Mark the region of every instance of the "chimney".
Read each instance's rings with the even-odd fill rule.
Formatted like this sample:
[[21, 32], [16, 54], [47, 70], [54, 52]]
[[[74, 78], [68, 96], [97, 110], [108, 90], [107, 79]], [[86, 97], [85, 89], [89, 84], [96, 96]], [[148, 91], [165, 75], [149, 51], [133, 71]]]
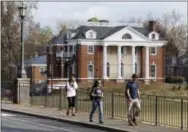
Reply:
[[156, 21], [152, 20], [150, 20], [149, 23], [149, 31], [151, 32], [152, 31], [156, 31]]

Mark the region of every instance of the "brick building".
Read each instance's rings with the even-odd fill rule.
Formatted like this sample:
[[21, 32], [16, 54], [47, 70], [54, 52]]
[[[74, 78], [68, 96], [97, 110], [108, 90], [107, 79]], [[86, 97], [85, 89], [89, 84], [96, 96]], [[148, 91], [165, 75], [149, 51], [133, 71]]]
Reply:
[[93, 23], [90, 22], [77, 28], [76, 30], [67, 30], [63, 31], [58, 37], [54, 38], [48, 46], [47, 51], [47, 64], [48, 78], [53, 78], [53, 80], [59, 80], [59, 81], [63, 78], [68, 78], [72, 73], [76, 74], [77, 78], [84, 79], [91, 79], [95, 78], [112, 79], [119, 80], [126, 79], [130, 79], [133, 73], [137, 73], [141, 79], [148, 83], [151, 79], [155, 80], [160, 79], [158, 80], [164, 79], [164, 46], [166, 42], [160, 38], [160, 34], [156, 32], [156, 21], [149, 21], [149, 28], [142, 27], [131, 25], [113, 25], [108, 22], [98, 23], [97, 22]]
[[27, 77], [31, 79], [31, 84], [38, 84], [43, 82], [47, 79], [46, 72], [47, 63], [46, 59], [46, 55], [42, 55], [44, 56], [39, 56], [34, 58], [28, 59], [30, 60], [25, 61], [25, 70], [26, 68]]

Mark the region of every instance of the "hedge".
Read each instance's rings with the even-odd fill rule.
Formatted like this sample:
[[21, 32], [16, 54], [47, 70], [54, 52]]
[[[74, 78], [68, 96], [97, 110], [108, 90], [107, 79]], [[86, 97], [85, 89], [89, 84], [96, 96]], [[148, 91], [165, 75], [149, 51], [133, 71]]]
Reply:
[[177, 76], [179, 77], [173, 76], [168, 76], [170, 77], [166, 77], [165, 82], [168, 83], [183, 83], [185, 79], [183, 77]]

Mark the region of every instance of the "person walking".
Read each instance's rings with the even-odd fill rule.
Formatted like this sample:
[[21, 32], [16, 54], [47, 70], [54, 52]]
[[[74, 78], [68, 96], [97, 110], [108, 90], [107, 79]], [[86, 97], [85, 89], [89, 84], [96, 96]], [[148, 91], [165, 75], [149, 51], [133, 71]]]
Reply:
[[92, 121], [93, 123], [93, 116], [98, 106], [99, 114], [99, 123], [103, 123], [103, 100], [102, 102], [103, 94], [103, 90], [101, 85], [101, 81], [100, 80], [96, 80], [92, 88], [92, 90], [90, 95], [92, 102], [92, 107], [89, 119], [91, 123]]
[[[140, 98], [140, 94], [138, 82], [137, 83], [138, 76], [135, 74], [132, 75], [132, 80], [128, 82], [126, 88], [125, 93], [128, 103], [128, 121], [129, 125], [134, 126], [132, 125], [137, 125], [137, 123], [136, 119], [139, 115], [141, 110], [140, 102], [141, 102]], [[136, 112], [135, 110], [132, 114], [133, 109], [136, 110]], [[135, 108], [137, 109], [134, 109]]]
[[75, 77], [73, 74], [68, 81], [66, 85], [67, 98], [68, 102], [68, 106], [67, 115], [71, 114], [70, 113], [70, 110], [72, 110], [72, 116], [75, 116], [75, 107], [76, 103], [75, 105], [76, 101], [76, 91], [78, 87], [77, 83], [75, 79]]

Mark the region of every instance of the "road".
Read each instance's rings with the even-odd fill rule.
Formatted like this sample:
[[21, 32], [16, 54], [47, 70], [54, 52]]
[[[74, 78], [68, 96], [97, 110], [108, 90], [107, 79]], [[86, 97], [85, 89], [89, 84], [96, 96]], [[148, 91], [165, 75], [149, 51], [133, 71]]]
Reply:
[[81, 126], [68, 124], [69, 123], [64, 123], [50, 120], [38, 118], [37, 117], [21, 115], [22, 114], [16, 114], [4, 112], [3, 111], [1, 115], [2, 119], [1, 118], [2, 126], [2, 132], [108, 132], [106, 131], [98, 130]]

